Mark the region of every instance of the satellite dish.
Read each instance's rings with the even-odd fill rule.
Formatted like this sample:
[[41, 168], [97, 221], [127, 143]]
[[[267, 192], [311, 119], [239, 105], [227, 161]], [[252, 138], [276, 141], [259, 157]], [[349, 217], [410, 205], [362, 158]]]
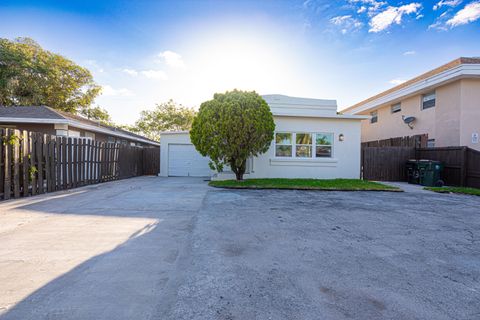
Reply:
[[406, 124], [411, 128], [409, 129], [413, 129], [413, 124], [416, 119], [415, 117], [411, 116], [403, 116], [402, 114], [402, 118], [405, 124]]

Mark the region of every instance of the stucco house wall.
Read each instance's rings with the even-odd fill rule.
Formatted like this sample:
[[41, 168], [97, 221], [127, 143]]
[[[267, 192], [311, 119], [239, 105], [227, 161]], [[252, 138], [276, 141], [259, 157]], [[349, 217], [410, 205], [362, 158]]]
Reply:
[[460, 142], [460, 126], [461, 96], [461, 81], [455, 81], [455, 82], [436, 88], [436, 106], [424, 111], [433, 110], [435, 117], [435, 124], [434, 122], [435, 129], [432, 134], [427, 131], [429, 135], [429, 139], [435, 139], [435, 147], [452, 146], [458, 146]]
[[[160, 169], [159, 176], [163, 176], [165, 177], [169, 176], [169, 171], [168, 173], [169, 165], [169, 149], [171, 145], [176, 145], [180, 144], [187, 145], [191, 145], [190, 134], [186, 132], [178, 132], [162, 133], [160, 141]], [[209, 175], [213, 175], [215, 172], [211, 170]]]
[[[467, 146], [474, 149], [480, 150], [480, 142], [476, 138], [480, 132], [480, 58], [469, 58], [461, 57], [399, 85], [364, 100], [342, 111], [346, 114], [360, 114], [370, 116], [372, 111], [377, 111], [378, 121], [374, 123], [369, 120], [362, 121], [362, 142], [387, 139], [397, 137], [428, 134], [429, 139], [434, 140], [434, 147], [455, 146]], [[435, 106], [422, 110], [422, 95], [432, 92], [435, 91]], [[412, 129], [403, 122], [402, 115], [416, 117]], [[401, 112], [391, 113], [391, 106], [401, 102]]]
[[[472, 144], [472, 133], [480, 131], [480, 79], [461, 79], [427, 91], [436, 91], [436, 103], [435, 107], [422, 110], [422, 96], [425, 92], [397, 101], [382, 105], [377, 109], [378, 121], [371, 124], [369, 119], [362, 121], [362, 142], [386, 139], [394, 137], [409, 136], [420, 134], [428, 134], [429, 139], [435, 139], [435, 147], [454, 146], [467, 146], [480, 150], [480, 144]], [[413, 129], [409, 128], [402, 120], [402, 115], [416, 117]], [[399, 102], [401, 103], [401, 112], [391, 113], [391, 106]], [[372, 109], [358, 114], [369, 115]]]
[[[421, 95], [417, 95], [392, 103], [384, 104], [377, 109], [378, 119], [377, 123], [370, 123], [370, 119], [364, 120], [362, 121], [361, 138], [362, 142], [385, 139], [394, 137], [414, 135], [428, 133], [433, 136], [435, 135], [435, 114], [433, 108], [421, 110], [420, 106], [421, 102]], [[414, 128], [410, 129], [402, 120], [402, 115], [409, 116], [413, 116], [417, 119]], [[391, 105], [400, 102], [402, 110], [401, 112], [391, 113]], [[369, 117], [371, 110], [359, 113]]]
[[[280, 133], [291, 134], [291, 143], [283, 146], [290, 147], [290, 153], [276, 155], [276, 141], [275, 137], [266, 153], [247, 160], [247, 165], [245, 178], [317, 178], [321, 179], [336, 178], [360, 178], [360, 166], [361, 144], [360, 138], [361, 120], [366, 118], [362, 116], [356, 116], [338, 115], [336, 101], [330, 100], [301, 98], [278, 95], [265, 95], [264, 98], [269, 105], [273, 115], [275, 124], [275, 134]], [[161, 134], [160, 146], [161, 167], [160, 165], [160, 176], [169, 176], [169, 151], [172, 144], [191, 144], [188, 132], [168, 132]], [[296, 155], [295, 134], [311, 134], [311, 145], [299, 146], [300, 150], [310, 150], [311, 156], [305, 154], [301, 157]], [[235, 179], [234, 174], [227, 168], [221, 173], [216, 173], [208, 170], [211, 174], [213, 179]], [[315, 134], [325, 134], [329, 137], [319, 137], [320, 141], [325, 141], [321, 146], [319, 142], [319, 157], [316, 156], [316, 143]]]
[[461, 111], [460, 140], [460, 145], [469, 147], [480, 151], [480, 142], [476, 143], [472, 143], [472, 135], [475, 134], [480, 135], [480, 79], [462, 79], [461, 94], [462, 107]]
[[[331, 119], [323, 118], [287, 117], [274, 117], [276, 127], [275, 132], [282, 132], [317, 133], [333, 133], [333, 154], [331, 158], [280, 158], [275, 156], [275, 141], [273, 141], [268, 151], [258, 157], [254, 158], [249, 178], [320, 178], [324, 179], [331, 178], [360, 178], [360, 121], [356, 120]], [[344, 137], [344, 141], [338, 141], [341, 133]]]

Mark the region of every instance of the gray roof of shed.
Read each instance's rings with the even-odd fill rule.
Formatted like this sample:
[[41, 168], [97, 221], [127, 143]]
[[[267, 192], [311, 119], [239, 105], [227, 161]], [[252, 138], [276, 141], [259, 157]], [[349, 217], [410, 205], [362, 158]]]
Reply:
[[98, 121], [88, 119], [81, 116], [61, 111], [45, 106], [12, 106], [10, 107], [0, 106], [0, 118], [34, 119], [67, 120], [102, 128], [106, 129], [112, 132], [112, 134], [121, 133], [132, 137], [133, 138], [145, 140], [158, 144], [158, 142], [137, 134], [115, 127], [103, 124]]
[[0, 107], [0, 117], [24, 118], [33, 119], [37, 118], [46, 119], [66, 119], [64, 117], [52, 109], [45, 106], [12, 106], [10, 107]]

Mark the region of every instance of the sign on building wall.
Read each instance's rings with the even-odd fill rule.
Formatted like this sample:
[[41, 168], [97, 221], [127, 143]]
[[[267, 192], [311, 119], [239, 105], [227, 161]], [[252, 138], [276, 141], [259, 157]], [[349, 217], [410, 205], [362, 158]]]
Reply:
[[472, 133], [472, 143], [475, 144], [479, 143], [479, 133], [475, 132], [476, 133]]

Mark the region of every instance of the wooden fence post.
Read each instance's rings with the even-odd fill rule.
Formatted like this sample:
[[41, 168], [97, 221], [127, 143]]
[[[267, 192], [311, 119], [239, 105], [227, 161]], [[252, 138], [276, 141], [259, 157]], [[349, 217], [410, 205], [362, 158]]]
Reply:
[[44, 171], [43, 152], [43, 143], [44, 145], [43, 136], [40, 134], [36, 134], [36, 150], [38, 170], [38, 192], [41, 194], [45, 193], [44, 192]]
[[4, 164], [4, 151], [6, 139], [5, 133], [4, 129], [0, 128], [0, 193], [3, 197], [4, 191], [4, 175], [5, 171]]
[[13, 133], [13, 138], [11, 141], [13, 144], [13, 190], [14, 198], [19, 198], [20, 196], [20, 176], [19, 172], [20, 166], [20, 154], [19, 150], [20, 138], [20, 131], [18, 130], [14, 130]]
[[466, 186], [467, 174], [468, 165], [467, 161], [468, 157], [467, 156], [468, 148], [466, 147], [462, 147], [461, 154], [461, 170], [460, 183], [462, 187], [465, 187]]
[[103, 142], [98, 142], [97, 147], [97, 181], [98, 183], [102, 182], [102, 178], [103, 170], [102, 165], [103, 167], [102, 158], [102, 152]]
[[72, 153], [73, 153], [72, 157], [72, 161], [71, 163], [73, 172], [72, 179], [72, 188], [73, 188], [77, 187], [78, 183], [78, 142], [77, 138], [74, 138], [70, 141], [72, 141]]
[[42, 138], [44, 142], [42, 150], [43, 150], [43, 154], [45, 159], [45, 175], [44, 179], [46, 182], [46, 192], [50, 192], [51, 190], [51, 185], [50, 187], [51, 181], [51, 170], [50, 172], [51, 167], [49, 153], [50, 138], [48, 135], [44, 134]]
[[56, 188], [56, 175], [57, 171], [56, 164], [55, 150], [56, 142], [56, 137], [54, 136], [50, 136], [49, 147], [48, 151], [50, 160], [50, 190], [55, 192]]
[[10, 199], [11, 195], [11, 146], [9, 142], [10, 138], [10, 131], [9, 129], [5, 129], [5, 140], [4, 161], [4, 199], [6, 200]]
[[22, 194], [24, 198], [29, 196], [29, 188], [30, 184], [29, 177], [30, 179], [29, 170], [29, 138], [27, 130], [23, 130], [22, 135], [21, 145], [22, 167], [22, 174], [23, 190]]

